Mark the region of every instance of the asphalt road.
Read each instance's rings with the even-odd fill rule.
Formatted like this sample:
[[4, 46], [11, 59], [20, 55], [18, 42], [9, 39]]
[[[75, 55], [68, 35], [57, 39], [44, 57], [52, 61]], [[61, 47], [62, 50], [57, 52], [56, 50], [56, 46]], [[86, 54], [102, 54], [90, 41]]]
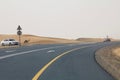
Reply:
[[95, 56], [96, 49], [97, 50], [103, 47], [111, 45], [116, 45], [120, 44], [120, 42], [110, 42], [106, 43], [102, 43], [84, 44], [57, 44], [45, 45], [41, 45], [25, 46], [17, 48], [1, 49], [0, 50], [0, 80], [116, 80], [112, 77], [97, 64], [94, 56]]

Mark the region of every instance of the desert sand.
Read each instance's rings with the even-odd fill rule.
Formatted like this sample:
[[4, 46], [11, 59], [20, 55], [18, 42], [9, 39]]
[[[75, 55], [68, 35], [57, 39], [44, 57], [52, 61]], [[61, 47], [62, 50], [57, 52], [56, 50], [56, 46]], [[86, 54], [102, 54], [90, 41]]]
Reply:
[[120, 80], [120, 45], [116, 46], [107, 47], [103, 48], [96, 52], [96, 56], [95, 56], [98, 63], [109, 73], [117, 80]]
[[[62, 43], [75, 43], [80, 41], [78, 41], [68, 39], [56, 38], [44, 37], [32, 35], [25, 34], [21, 36], [21, 41], [22, 45], [27, 44], [49, 44]], [[19, 41], [19, 36], [17, 35], [2, 35], [4, 34], [0, 35], [0, 41], [3, 41], [1, 40], [12, 38], [18, 41]], [[29, 41], [27, 42], [29, 43], [24, 43], [25, 40]]]
[[76, 40], [80, 41], [87, 42], [103, 42], [105, 40], [102, 38], [79, 38]]

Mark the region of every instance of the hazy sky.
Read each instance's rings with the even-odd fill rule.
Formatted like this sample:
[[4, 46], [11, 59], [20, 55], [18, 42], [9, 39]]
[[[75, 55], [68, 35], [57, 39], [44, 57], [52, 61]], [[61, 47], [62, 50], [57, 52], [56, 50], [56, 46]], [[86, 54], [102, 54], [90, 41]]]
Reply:
[[71, 38], [69, 39], [75, 38], [73, 39], [80, 37], [104, 37], [107, 35], [108, 35], [113, 38], [120, 38], [120, 0], [0, 0], [0, 34], [16, 34], [16, 29], [18, 25], [22, 25], [21, 26], [23, 29], [23, 33], [28, 34], [32, 34], [42, 36], [54, 37], [67, 38]]

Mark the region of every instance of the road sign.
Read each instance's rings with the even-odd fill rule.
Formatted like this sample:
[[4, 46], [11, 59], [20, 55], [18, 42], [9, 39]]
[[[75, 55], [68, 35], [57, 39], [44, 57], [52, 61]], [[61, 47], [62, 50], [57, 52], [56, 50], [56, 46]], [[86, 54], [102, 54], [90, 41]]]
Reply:
[[17, 30], [18, 30], [17, 33], [18, 36], [19, 34], [19, 46], [21, 46], [21, 40], [22, 30], [21, 32], [22, 28], [20, 26], [19, 24]]
[[19, 26], [21, 25], [18, 25], [17, 31], [18, 29], [19, 31], [23, 29]]
[[22, 31], [17, 31], [17, 35], [22, 35]]

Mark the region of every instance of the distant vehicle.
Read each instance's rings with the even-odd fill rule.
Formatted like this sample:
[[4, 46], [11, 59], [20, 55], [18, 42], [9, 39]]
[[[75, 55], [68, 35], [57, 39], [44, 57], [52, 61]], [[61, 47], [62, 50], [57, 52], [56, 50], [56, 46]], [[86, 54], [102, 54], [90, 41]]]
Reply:
[[103, 41], [105, 42], [111, 42], [111, 39], [108, 38]]
[[14, 39], [4, 39], [6, 40], [2, 40], [1, 43], [2, 46], [8, 46], [15, 45], [19, 45], [19, 42]]

